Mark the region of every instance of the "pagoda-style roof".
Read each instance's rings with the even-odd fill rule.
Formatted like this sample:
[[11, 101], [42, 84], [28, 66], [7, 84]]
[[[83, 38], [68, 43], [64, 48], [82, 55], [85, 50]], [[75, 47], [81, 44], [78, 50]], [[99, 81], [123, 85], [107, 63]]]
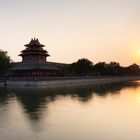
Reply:
[[44, 47], [46, 45], [40, 44], [39, 40], [34, 38], [35, 39], [32, 38], [30, 42], [27, 44], [23, 46], [30, 47]]
[[16, 65], [12, 68], [10, 69], [13, 71], [19, 71], [34, 70], [59, 70], [63, 67], [69, 64], [56, 63], [54, 62], [35, 62], [31, 61], [33, 62], [19, 62], [14, 64]]
[[10, 69], [11, 71], [12, 76], [29, 77], [38, 77], [61, 76], [61, 69], [67, 65], [67, 64], [58, 63], [52, 62], [47, 62], [47, 58], [49, 55], [47, 51], [43, 48], [45, 45], [39, 43], [38, 39], [33, 38], [35, 39], [30, 39], [32, 40], [28, 43], [30, 44], [23, 45], [27, 47], [23, 50], [22, 49], [20, 56], [22, 57], [22, 61], [14, 64], [12, 68]]
[[30, 50], [32, 51], [26, 50], [21, 51], [21, 54], [18, 56], [31, 55], [29, 54], [37, 55], [50, 56], [47, 51], [43, 50], [37, 51], [39, 50]]
[[30, 44], [23, 45], [26, 46], [26, 49], [22, 50], [20, 55], [18, 56], [22, 56], [29, 55], [27, 56], [32, 55], [36, 55], [37, 56], [38, 55], [47, 56], [45, 57], [50, 56], [47, 51], [42, 48], [46, 45], [40, 44], [39, 40], [34, 38], [35, 39], [30, 39], [32, 40], [28, 43]]

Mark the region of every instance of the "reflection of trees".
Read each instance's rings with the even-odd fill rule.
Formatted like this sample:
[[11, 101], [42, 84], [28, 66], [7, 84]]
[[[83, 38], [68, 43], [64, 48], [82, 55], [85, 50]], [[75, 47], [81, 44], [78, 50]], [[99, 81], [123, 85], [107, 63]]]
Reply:
[[[99, 96], [105, 97], [106, 96], [109, 94], [118, 94], [121, 89], [128, 88], [137, 88], [139, 85], [139, 83], [134, 83], [130, 82], [126, 83], [127, 82], [123, 83], [109, 84], [103, 85], [85, 86], [79, 87], [75, 87], [55, 88], [51, 89], [43, 88], [45, 89], [33, 88], [22, 88], [24, 89], [11, 88], [5, 89], [7, 88], [0, 88], [0, 105], [3, 105], [7, 103], [13, 96], [16, 97], [19, 102], [22, 106], [25, 113], [28, 114], [30, 120], [32, 120], [36, 121], [42, 118], [43, 113], [46, 108], [48, 107], [48, 103], [50, 102], [54, 102], [56, 100], [61, 96], [61, 97], [70, 96], [73, 100], [73, 98], [83, 103], [84, 102], [88, 102], [93, 96], [95, 94]], [[46, 111], [45, 114], [47, 113]]]
[[121, 89], [130, 88], [138, 88], [139, 86], [139, 84], [134, 82], [122, 82], [118, 83], [114, 83], [110, 84], [97, 85], [94, 89], [93, 87], [93, 92], [99, 96], [103, 96], [103, 97], [109, 94], [109, 93], [112, 94], [118, 94]]
[[12, 99], [14, 95], [11, 93], [9, 93], [6, 87], [1, 87], [0, 90], [0, 106], [5, 105], [7, 105], [9, 100], [11, 100]]
[[[69, 96], [72, 98], [76, 98], [77, 100], [84, 101], [88, 101], [91, 99], [93, 94], [94, 94], [105, 97], [108, 93], [113, 94], [118, 94], [118, 93], [121, 89], [128, 88], [135, 88], [139, 87], [139, 83], [133, 82], [122, 82], [120, 83], [107, 84], [99, 85], [81, 86], [74, 87], [56, 88], [42, 88], [44, 89], [38, 88], [34, 88], [12, 89], [9, 90], [10, 93], [15, 93], [15, 94], [20, 101], [21, 101], [24, 106], [25, 110], [27, 109], [27, 112], [33, 112], [38, 110], [38, 108], [42, 108], [47, 103], [51, 101], [55, 101], [56, 100], [58, 96]], [[0, 98], [1, 100], [1, 96]]]

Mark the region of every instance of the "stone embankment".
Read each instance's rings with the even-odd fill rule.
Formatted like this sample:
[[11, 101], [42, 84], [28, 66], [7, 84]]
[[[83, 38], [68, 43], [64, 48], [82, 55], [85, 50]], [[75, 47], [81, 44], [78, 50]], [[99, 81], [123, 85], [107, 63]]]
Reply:
[[12, 86], [28, 86], [49, 87], [57, 87], [70, 86], [83, 85], [100, 84], [112, 83], [125, 81], [129, 81], [140, 80], [140, 76], [125, 76], [121, 77], [64, 77], [48, 78], [23, 78], [17, 77], [19, 78], [14, 77], [9, 79], [5, 81], [1, 81], [0, 83], [1, 85]]

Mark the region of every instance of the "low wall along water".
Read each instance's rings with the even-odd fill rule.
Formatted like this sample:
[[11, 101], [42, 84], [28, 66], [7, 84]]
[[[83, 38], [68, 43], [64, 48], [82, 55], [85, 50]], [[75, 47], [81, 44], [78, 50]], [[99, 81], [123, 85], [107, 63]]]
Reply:
[[69, 86], [82, 85], [97, 84], [101, 84], [117, 82], [127, 81], [140, 80], [140, 76], [125, 76], [123, 77], [61, 77], [45, 78], [41, 78], [25, 77], [27, 78], [20, 77], [13, 77], [3, 82], [1, 82], [1, 85], [12, 86], [35, 86], [42, 87], [40, 86], [47, 87], [56, 87]]

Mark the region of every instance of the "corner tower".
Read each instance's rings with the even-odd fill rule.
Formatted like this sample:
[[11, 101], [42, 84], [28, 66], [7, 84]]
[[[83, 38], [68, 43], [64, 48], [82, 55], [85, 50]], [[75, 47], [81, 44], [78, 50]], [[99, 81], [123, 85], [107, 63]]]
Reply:
[[40, 62], [46, 62], [48, 56], [50, 56], [47, 51], [42, 48], [46, 46], [42, 44], [40, 44], [39, 40], [34, 38], [35, 39], [31, 39], [31, 41], [27, 44], [23, 46], [27, 47], [23, 50], [21, 52], [19, 56], [23, 57], [22, 58], [22, 62], [32, 61], [33, 63], [33, 61]]
[[42, 48], [46, 45], [40, 44], [39, 40], [34, 38], [35, 39], [31, 39], [30, 43], [23, 46], [27, 47], [23, 50], [21, 52], [19, 56], [20, 56], [22, 57], [22, 61], [14, 64], [13, 68], [11, 68], [11, 75], [14, 77], [35, 77], [33, 78], [40, 77], [54, 77], [63, 75], [61, 73], [62, 66], [63, 68], [65, 65], [60, 63], [52, 62], [47, 62], [46, 60], [49, 55], [47, 51]]

